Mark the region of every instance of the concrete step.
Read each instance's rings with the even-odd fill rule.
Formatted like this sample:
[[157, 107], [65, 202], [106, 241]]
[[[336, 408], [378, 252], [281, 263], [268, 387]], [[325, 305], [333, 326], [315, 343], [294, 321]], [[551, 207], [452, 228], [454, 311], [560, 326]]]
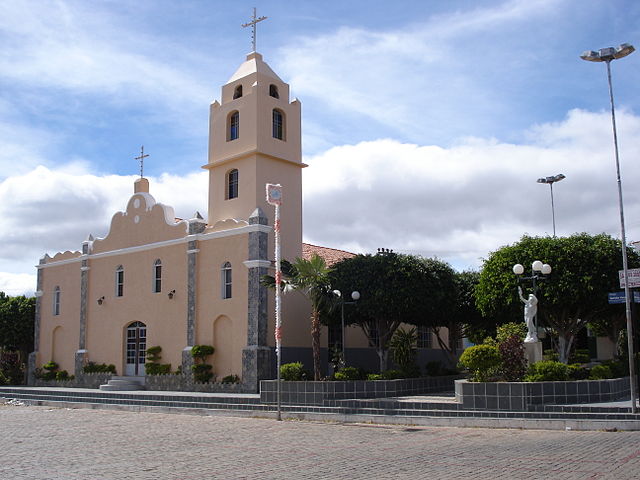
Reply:
[[100, 385], [99, 389], [103, 391], [125, 391], [144, 390], [144, 377], [122, 377], [114, 377], [109, 380], [107, 384]]

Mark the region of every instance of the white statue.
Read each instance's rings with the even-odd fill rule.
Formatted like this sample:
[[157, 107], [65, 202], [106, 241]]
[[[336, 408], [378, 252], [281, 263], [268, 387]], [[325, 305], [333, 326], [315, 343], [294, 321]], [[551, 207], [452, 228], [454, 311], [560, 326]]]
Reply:
[[538, 342], [536, 327], [534, 321], [537, 311], [537, 307], [538, 299], [533, 293], [529, 294], [528, 298], [524, 297], [521, 287], [518, 287], [518, 291], [520, 299], [525, 304], [524, 309], [524, 318], [528, 331], [524, 343], [533, 343]]

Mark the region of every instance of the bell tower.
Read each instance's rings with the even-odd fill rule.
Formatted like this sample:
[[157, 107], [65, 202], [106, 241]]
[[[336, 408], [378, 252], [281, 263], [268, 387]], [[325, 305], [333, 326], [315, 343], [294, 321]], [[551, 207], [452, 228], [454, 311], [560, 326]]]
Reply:
[[214, 101], [210, 108], [210, 119], [208, 163], [203, 167], [209, 171], [209, 189], [208, 222], [210, 226], [230, 218], [246, 220], [258, 206], [263, 210], [273, 225], [273, 208], [265, 202], [265, 184], [278, 182], [283, 188], [283, 204], [281, 210], [283, 257], [292, 260], [301, 255], [302, 231], [302, 200], [301, 171], [306, 165], [301, 162], [301, 103], [296, 99], [289, 101], [289, 85], [280, 79], [256, 51], [247, 55], [246, 59], [223, 87], [220, 102]]

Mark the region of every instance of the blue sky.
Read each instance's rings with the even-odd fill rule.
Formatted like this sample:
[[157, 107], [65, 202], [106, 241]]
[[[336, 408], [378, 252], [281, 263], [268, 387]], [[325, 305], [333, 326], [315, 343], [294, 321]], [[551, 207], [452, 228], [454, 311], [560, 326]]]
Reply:
[[[640, 46], [640, 3], [632, 0], [422, 1], [257, 1], [258, 14], [270, 17], [258, 25], [258, 50], [303, 104], [303, 154], [309, 166], [305, 171], [305, 241], [364, 253], [382, 247], [445, 259], [457, 268], [477, 268], [490, 251], [518, 240], [522, 234], [544, 235], [551, 232], [549, 188], [535, 183], [536, 178], [563, 172], [568, 178], [554, 188], [558, 235], [582, 232], [618, 234], [616, 192], [605, 66], [581, 61], [580, 52], [627, 42]], [[33, 290], [35, 264], [42, 254], [77, 248], [88, 233], [105, 235], [111, 215], [125, 206], [138, 165], [134, 159], [143, 143], [150, 156], [144, 167], [156, 200], [174, 206], [178, 216], [206, 210], [206, 177], [199, 167], [206, 162], [208, 106], [250, 50], [250, 31], [239, 26], [250, 18], [254, 1], [29, 1], [0, 3], [0, 289], [13, 293]], [[613, 63], [629, 241], [640, 240], [640, 197], [633, 186], [638, 184], [640, 53]]]

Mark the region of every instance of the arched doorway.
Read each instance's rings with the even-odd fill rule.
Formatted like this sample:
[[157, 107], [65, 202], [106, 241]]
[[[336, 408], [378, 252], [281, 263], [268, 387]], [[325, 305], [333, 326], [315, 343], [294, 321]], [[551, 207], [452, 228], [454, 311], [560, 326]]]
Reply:
[[141, 322], [134, 322], [127, 327], [126, 332], [126, 344], [125, 367], [125, 375], [130, 376], [140, 376], [145, 375], [146, 339], [146, 325]]

